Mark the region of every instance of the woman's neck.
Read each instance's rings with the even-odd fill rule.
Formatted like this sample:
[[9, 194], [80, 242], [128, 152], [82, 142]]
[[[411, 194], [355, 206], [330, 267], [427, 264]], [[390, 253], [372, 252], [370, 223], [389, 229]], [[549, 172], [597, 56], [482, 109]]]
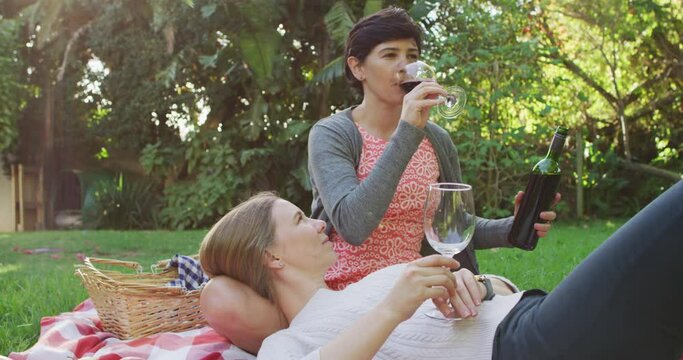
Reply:
[[322, 276], [318, 277], [304, 276], [300, 274], [287, 274], [286, 276], [282, 276], [274, 280], [274, 284], [277, 302], [287, 320], [289, 324], [316, 293], [320, 288], [327, 288]]
[[401, 107], [394, 104], [389, 104], [378, 99], [372, 96], [365, 96], [362, 103], [355, 108], [352, 113], [354, 121], [361, 126], [372, 135], [388, 140], [395, 131], [400, 120]]

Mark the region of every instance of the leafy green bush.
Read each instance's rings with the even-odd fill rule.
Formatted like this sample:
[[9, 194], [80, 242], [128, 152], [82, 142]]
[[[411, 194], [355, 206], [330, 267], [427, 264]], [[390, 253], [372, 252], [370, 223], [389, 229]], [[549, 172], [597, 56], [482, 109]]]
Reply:
[[154, 184], [146, 181], [128, 179], [124, 180], [123, 174], [119, 174], [116, 178], [98, 181], [95, 186], [94, 199], [92, 206], [85, 208], [83, 214], [85, 227], [103, 229], [150, 229], [158, 227], [159, 200]]
[[15, 50], [21, 42], [20, 33], [21, 25], [18, 21], [3, 19], [0, 23], [0, 154], [6, 156], [15, 151], [17, 132], [17, 122], [23, 109], [26, 105], [28, 96], [28, 86], [22, 78], [23, 60]]
[[[511, 128], [504, 128], [501, 124], [493, 122], [485, 125], [480, 123], [463, 121], [462, 123], [452, 123], [444, 125], [451, 134], [458, 151], [464, 181], [473, 185], [475, 190], [475, 202], [478, 214], [485, 217], [498, 218], [512, 215], [514, 208], [514, 197], [518, 191], [524, 190], [529, 173], [535, 163], [545, 156], [548, 148], [548, 141], [544, 142], [536, 139], [551, 139], [554, 129], [545, 125], [538, 126], [531, 132], [526, 131], [523, 127]], [[569, 181], [571, 177], [569, 167], [562, 167], [563, 170], [567, 169], [560, 192], [565, 182]]]
[[147, 173], [165, 184], [163, 209], [160, 214], [164, 226], [177, 229], [186, 229], [210, 226], [234, 206], [259, 191], [276, 191], [285, 198], [306, 205], [310, 204], [310, 190], [306, 168], [306, 152], [305, 141], [308, 124], [291, 122], [295, 124], [269, 131], [268, 137], [257, 134], [250, 138], [239, 131], [221, 131], [208, 129], [192, 134], [188, 140], [173, 148], [156, 143], [145, 147], [139, 160]]
[[665, 178], [638, 174], [622, 165], [616, 152], [613, 147], [609, 147], [603, 144], [589, 144], [586, 170], [583, 181], [583, 185], [586, 190], [586, 204], [589, 216], [601, 218], [632, 216], [645, 206], [662, 192], [672, 185], [672, 181]]
[[229, 137], [217, 131], [206, 131], [194, 135], [180, 147], [173, 149], [156, 144], [149, 145], [143, 149], [140, 161], [148, 174], [159, 179], [166, 184], [164, 191], [164, 203], [160, 215], [164, 225], [172, 228], [181, 229], [193, 228], [211, 225], [219, 215], [227, 212], [233, 206], [233, 200], [240, 191], [245, 192], [252, 178], [251, 173], [240, 165], [239, 153], [231, 146]]

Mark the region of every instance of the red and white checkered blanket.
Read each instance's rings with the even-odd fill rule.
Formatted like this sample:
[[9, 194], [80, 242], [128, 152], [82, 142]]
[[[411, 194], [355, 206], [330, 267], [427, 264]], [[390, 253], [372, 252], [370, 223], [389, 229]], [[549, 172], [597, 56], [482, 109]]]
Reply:
[[[8, 354], [10, 360], [58, 360], [87, 359], [110, 360], [136, 360], [140, 359], [177, 360], [254, 360], [254, 356], [231, 344], [229, 340], [221, 336], [208, 327], [177, 333], [164, 333], [132, 340], [119, 340], [110, 333], [103, 331], [92, 301], [88, 299], [76, 307], [73, 312], [61, 314], [57, 316], [45, 317], [41, 320], [41, 332], [37, 343], [25, 352]], [[0, 355], [0, 360], [9, 358]]]

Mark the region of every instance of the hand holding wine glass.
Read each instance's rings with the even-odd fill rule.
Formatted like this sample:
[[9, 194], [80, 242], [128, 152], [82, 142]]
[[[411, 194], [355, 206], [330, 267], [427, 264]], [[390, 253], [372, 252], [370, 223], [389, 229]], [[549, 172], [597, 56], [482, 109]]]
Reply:
[[[436, 73], [433, 67], [421, 61], [416, 61], [411, 63], [407, 63], [403, 68], [398, 71], [396, 75], [401, 89], [407, 94], [411, 92], [415, 87], [424, 82], [431, 82], [436, 83]], [[466, 94], [464, 90], [457, 86], [450, 86], [445, 88], [446, 94], [440, 94], [440, 100], [443, 100], [443, 103], [437, 106], [437, 113], [444, 118], [451, 119], [456, 117], [464, 111], [466, 102]]]
[[[456, 183], [437, 183], [429, 185], [424, 208], [424, 230], [427, 240], [433, 249], [445, 256], [451, 257], [459, 253], [467, 247], [473, 236], [476, 224], [474, 203], [471, 185]], [[446, 319], [439, 311], [427, 312], [427, 316], [438, 319]]]
[[429, 185], [424, 211], [424, 229], [426, 237], [429, 243], [435, 250], [443, 255], [451, 257], [465, 249], [469, 243], [474, 233], [476, 219], [471, 185], [456, 183], [437, 183]]

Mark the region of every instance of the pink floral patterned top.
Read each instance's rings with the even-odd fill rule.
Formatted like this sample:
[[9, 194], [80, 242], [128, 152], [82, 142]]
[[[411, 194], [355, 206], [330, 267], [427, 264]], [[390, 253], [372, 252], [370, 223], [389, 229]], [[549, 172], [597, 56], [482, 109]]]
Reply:
[[[350, 284], [358, 281], [374, 271], [396, 264], [412, 261], [420, 257], [421, 242], [424, 237], [422, 219], [423, 207], [427, 192], [427, 185], [436, 182], [439, 176], [439, 169], [436, 154], [429, 140], [425, 137], [409, 162], [399, 182], [398, 187], [383, 219], [367, 240], [361, 246], [355, 246], [348, 243], [333, 229], [330, 235], [335, 250], [338, 254], [338, 260], [328, 271], [324, 279], [330, 288], [340, 290]], [[373, 136], [357, 124], [363, 140], [363, 146], [357, 173], [358, 179], [362, 182], [370, 173], [388, 144], [386, 140]]]

